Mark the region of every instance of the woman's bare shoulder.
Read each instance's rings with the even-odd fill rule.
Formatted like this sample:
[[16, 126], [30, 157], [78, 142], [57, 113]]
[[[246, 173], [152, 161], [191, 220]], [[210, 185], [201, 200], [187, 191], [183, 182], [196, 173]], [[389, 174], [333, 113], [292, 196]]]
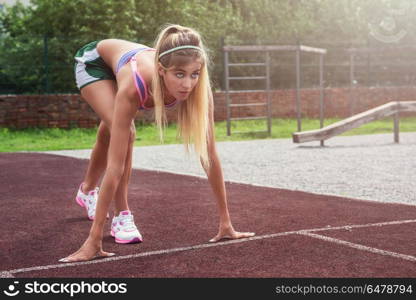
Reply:
[[126, 40], [118, 39], [105, 39], [100, 41], [99, 42], [97, 46], [98, 47], [103, 49], [112, 48], [122, 48], [139, 47], [142, 45], [140, 44]]
[[154, 56], [155, 55], [154, 51], [148, 51], [141, 53], [137, 60], [138, 68], [140, 74], [147, 84], [150, 84], [152, 80], [153, 76], [157, 69], [155, 65]]

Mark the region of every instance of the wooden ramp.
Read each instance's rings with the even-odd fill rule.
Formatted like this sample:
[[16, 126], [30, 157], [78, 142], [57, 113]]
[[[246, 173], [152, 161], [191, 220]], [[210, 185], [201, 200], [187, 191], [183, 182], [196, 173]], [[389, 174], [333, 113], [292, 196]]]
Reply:
[[293, 143], [300, 143], [314, 141], [322, 141], [343, 133], [347, 131], [361, 126], [367, 123], [393, 115], [394, 119], [394, 129], [395, 141], [398, 142], [399, 125], [399, 112], [408, 111], [416, 111], [416, 101], [394, 101], [355, 115], [343, 120], [322, 128], [321, 129], [292, 133]]

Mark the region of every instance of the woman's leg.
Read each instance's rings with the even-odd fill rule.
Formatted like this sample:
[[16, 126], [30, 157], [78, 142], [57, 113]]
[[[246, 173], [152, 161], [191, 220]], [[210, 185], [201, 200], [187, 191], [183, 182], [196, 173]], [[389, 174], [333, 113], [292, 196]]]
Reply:
[[100, 179], [105, 170], [107, 163], [107, 157], [108, 149], [110, 138], [110, 131], [103, 121], [101, 121], [98, 129], [96, 142], [94, 145], [91, 155], [88, 167], [86, 173], [84, 177], [82, 189], [85, 192], [92, 190], [97, 186]]
[[116, 82], [109, 80], [105, 80], [101, 81], [98, 81], [88, 85], [81, 90], [81, 95], [85, 100], [97, 114], [101, 120], [97, 134], [97, 140], [92, 151], [88, 167], [83, 182], [83, 188], [84, 192], [92, 190], [96, 187], [107, 165], [107, 156], [110, 137], [110, 132], [112, 120], [112, 116], [114, 109], [114, 105], [117, 89]]
[[136, 136], [136, 131], [135, 127], [134, 122], [132, 122], [131, 129], [131, 134], [129, 146], [125, 164], [125, 167], [123, 177], [122, 177], [118, 188], [116, 192], [115, 199], [116, 197], [115, 206], [115, 210], [114, 212], [117, 217], [121, 211], [129, 210], [128, 201], [127, 203], [128, 195], [128, 184], [130, 179], [132, 168], [132, 160], [133, 148]]
[[[88, 103], [99, 116], [102, 120], [99, 127], [97, 135], [97, 141], [94, 146], [84, 180], [83, 190], [86, 192], [94, 189], [97, 185], [107, 166], [107, 157], [110, 138], [110, 133], [113, 117], [115, 97], [117, 91], [117, 87], [115, 81], [103, 80], [91, 84], [85, 87], [81, 90], [81, 94]], [[135, 136], [135, 130], [134, 123], [132, 123], [131, 132], [131, 141], [129, 148], [125, 166], [125, 171], [122, 178], [115, 195], [115, 215], [118, 215], [120, 211], [128, 210], [127, 196], [128, 190], [128, 184], [131, 173], [132, 165], [132, 155]]]

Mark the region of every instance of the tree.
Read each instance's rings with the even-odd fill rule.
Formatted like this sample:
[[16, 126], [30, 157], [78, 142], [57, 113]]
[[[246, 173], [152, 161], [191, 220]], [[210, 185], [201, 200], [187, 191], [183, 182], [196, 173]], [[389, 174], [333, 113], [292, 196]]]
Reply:
[[[199, 0], [156, 0], [152, 1], [140, 0], [125, 0], [120, 6], [120, 1], [114, 0], [87, 1], [83, 0], [32, 0], [32, 6], [26, 7], [19, 4], [10, 8], [6, 8], [0, 16], [0, 27], [4, 35], [0, 42], [2, 53], [0, 57], [0, 65], [4, 66], [1, 72], [11, 82], [15, 84], [17, 92], [45, 92], [47, 87], [54, 92], [65, 92], [76, 91], [73, 76], [73, 56], [78, 48], [89, 41], [110, 38], [118, 38], [127, 39], [145, 44], [152, 45], [158, 31], [163, 23], [178, 23], [182, 25], [192, 27], [201, 32], [208, 47], [215, 53], [220, 44], [220, 37], [226, 34], [228, 28], [233, 24], [238, 25], [238, 19], [234, 16], [230, 6], [226, 4], [221, 6], [214, 2]], [[19, 62], [18, 66], [10, 62]]]

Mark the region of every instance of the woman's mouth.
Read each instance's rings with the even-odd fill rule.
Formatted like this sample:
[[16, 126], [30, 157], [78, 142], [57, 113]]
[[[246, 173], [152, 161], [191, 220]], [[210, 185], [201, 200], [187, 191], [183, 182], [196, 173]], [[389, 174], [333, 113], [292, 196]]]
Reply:
[[182, 96], [186, 96], [191, 92], [185, 91], [179, 91], [179, 94]]

